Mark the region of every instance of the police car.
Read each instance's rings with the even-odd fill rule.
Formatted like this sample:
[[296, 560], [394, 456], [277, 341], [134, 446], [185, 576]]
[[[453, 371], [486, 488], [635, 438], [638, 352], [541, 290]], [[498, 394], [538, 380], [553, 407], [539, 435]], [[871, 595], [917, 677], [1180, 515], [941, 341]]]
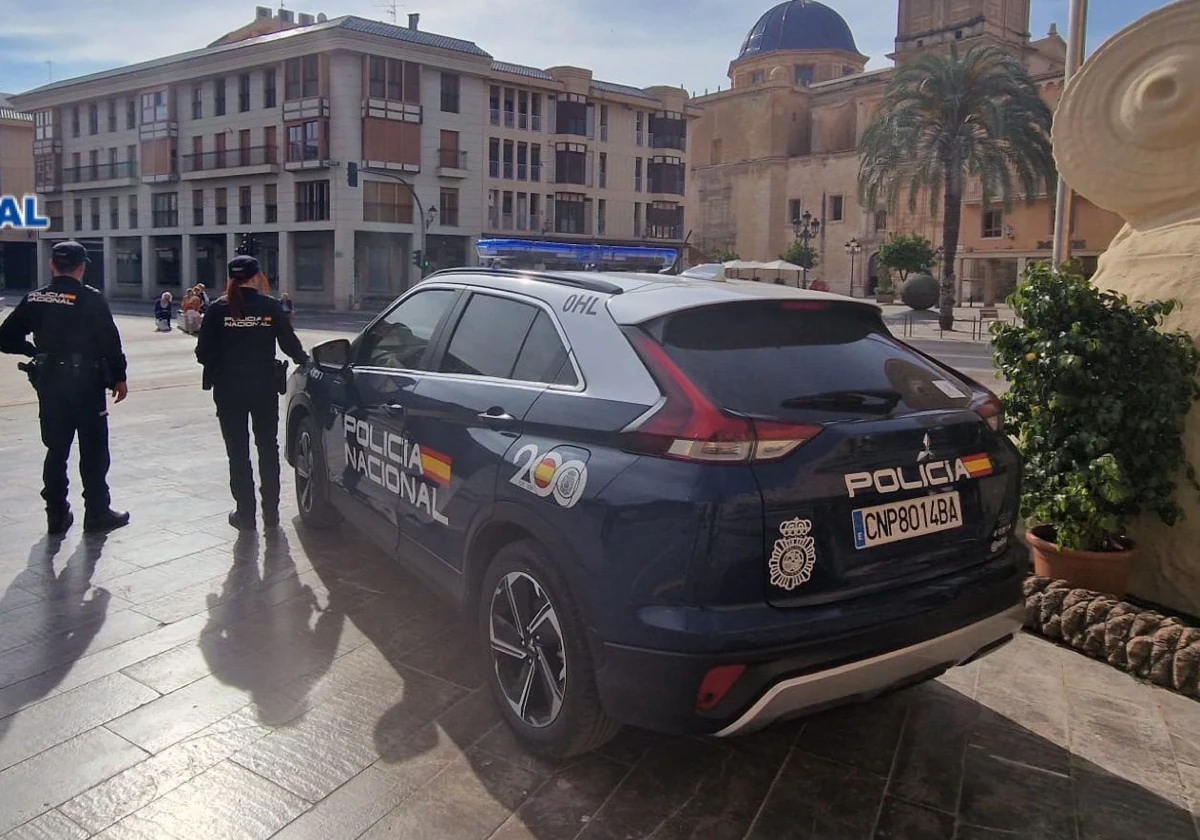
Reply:
[[1004, 645], [1018, 629], [1025, 560], [1014, 535], [1021, 465], [1002, 428], [1001, 404], [984, 387], [891, 336], [873, 303], [761, 283], [647, 275], [456, 269], [434, 274], [397, 300], [356, 338], [315, 346], [311, 364], [293, 374], [286, 411], [286, 444], [303, 520], [314, 526], [347, 525], [364, 533], [434, 589], [475, 616], [491, 691], [509, 727], [532, 752], [562, 756], [594, 749], [626, 724], [667, 732], [738, 736], [776, 721], [925, 681]]

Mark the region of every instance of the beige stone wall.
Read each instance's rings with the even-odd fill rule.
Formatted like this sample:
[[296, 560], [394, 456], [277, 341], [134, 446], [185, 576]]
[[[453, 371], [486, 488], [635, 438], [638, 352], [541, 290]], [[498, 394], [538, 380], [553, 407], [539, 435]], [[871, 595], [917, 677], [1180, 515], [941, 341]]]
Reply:
[[[21, 196], [34, 193], [33, 122], [0, 121], [0, 194]], [[29, 232], [7, 229], [0, 232], [0, 241], [30, 241]]]

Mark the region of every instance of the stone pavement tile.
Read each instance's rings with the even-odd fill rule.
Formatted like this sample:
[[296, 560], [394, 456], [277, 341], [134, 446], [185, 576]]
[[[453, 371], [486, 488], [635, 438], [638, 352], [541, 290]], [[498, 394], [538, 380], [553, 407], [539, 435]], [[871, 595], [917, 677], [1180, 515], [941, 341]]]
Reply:
[[1200, 768], [1180, 761], [1178, 765], [1185, 798], [1193, 815], [1198, 821], [1197, 830], [1200, 837]]
[[983, 828], [1017, 833], [1032, 840], [1058, 840], [1074, 836], [1076, 830], [1068, 753], [1034, 735], [1006, 725], [984, 725], [970, 737], [965, 756], [959, 816], [964, 823]]
[[208, 676], [170, 694], [164, 695], [140, 708], [112, 721], [108, 726], [111, 730], [151, 753], [158, 753], [250, 704], [252, 698], [242, 689], [225, 685], [213, 676]]
[[167, 538], [157, 534], [147, 534], [140, 540], [127, 546], [120, 547], [113, 552], [118, 559], [144, 568], [153, 566], [209, 550], [219, 549], [230, 543], [233, 539], [223, 539], [215, 535], [201, 533], [192, 535]]
[[[178, 690], [210, 674], [210, 666], [204, 655], [199, 641], [193, 641], [175, 647], [124, 668], [121, 673], [165, 695]], [[193, 617], [203, 619], [202, 615]]]
[[141, 761], [147, 754], [104, 728], [96, 728], [58, 745], [0, 773], [0, 832], [5, 832], [23, 824], [117, 773]]
[[875, 825], [884, 795], [886, 782], [884, 778], [797, 751], [788, 758], [766, 798], [759, 814], [747, 836], [747, 840], [783, 840], [788, 837], [800, 840], [861, 840], [868, 837]]
[[39, 600], [8, 612], [0, 623], [0, 654], [33, 643], [52, 640], [68, 635], [78, 628], [86, 631], [89, 625], [101, 624], [109, 617], [123, 611], [127, 604], [119, 602], [114, 605], [110, 594], [100, 589], [93, 588], [78, 591], [67, 597]]
[[980, 660], [967, 665], [952, 668], [940, 676], [936, 678], [937, 682], [953, 689], [965, 697], [973, 699], [976, 697], [980, 671]]
[[77, 825], [57, 810], [52, 810], [1, 836], [0, 840], [87, 840], [90, 836], [89, 832]]
[[[544, 782], [529, 797], [500, 827], [490, 840], [572, 840], [597, 812], [630, 771], [628, 767], [596, 755], [590, 755], [567, 767]], [[684, 832], [659, 829], [654, 836], [660, 840], [669, 838], [703, 836], [708, 840], [723, 840], [728, 834], [720, 830], [721, 822], [711, 814], [677, 813], [676, 823], [681, 829], [686, 825]], [[705, 804], [720, 809], [722, 805], [737, 803], [708, 800]], [[746, 825], [742, 824], [738, 839], [744, 835]], [[697, 826], [704, 830], [695, 834]]]
[[1048, 643], [1020, 633], [1014, 642], [980, 661], [980, 674], [975, 700], [984, 707], [1060, 746], [1068, 744], [1068, 698], [1061, 661], [1055, 648]]
[[1121, 778], [1076, 757], [1073, 761], [1073, 782], [1076, 812], [1079, 820], [1079, 840], [1128, 840], [1133, 837], [1157, 840], [1196, 840], [1198, 835], [1194, 818], [1187, 809], [1165, 800], [1140, 785]]
[[209, 580], [228, 570], [232, 562], [231, 557], [216, 550], [210, 550], [167, 562], [147, 568], [140, 568], [109, 583], [108, 587], [115, 595], [135, 604], [152, 601], [197, 583]]
[[884, 800], [880, 813], [873, 840], [955, 840], [956, 819], [953, 815], [903, 801], [887, 795]]
[[0, 599], [0, 616], [11, 611], [44, 601], [42, 596], [11, 584]]
[[894, 757], [902, 732], [910, 698], [901, 694], [866, 703], [843, 707], [808, 719], [795, 744], [796, 748], [817, 756], [839, 762], [873, 774], [886, 777], [890, 774]]
[[224, 761], [180, 786], [96, 836], [105, 840], [191, 840], [197, 838], [212, 840], [266, 840], [306, 809], [307, 803], [232, 762]]
[[398, 656], [396, 661], [411, 668], [472, 690], [483, 686], [485, 675], [483, 659], [478, 653], [479, 647], [474, 644], [475, 629], [463, 621], [459, 626]]
[[540, 784], [542, 778], [489, 755], [481, 753], [468, 760], [463, 759], [453, 763], [393, 810], [362, 835], [362, 840], [483, 840], [492, 835]]
[[1071, 748], [1076, 758], [1089, 762], [1100, 771], [1117, 774], [1176, 805], [1186, 806], [1169, 732], [1157, 709], [1118, 698], [1078, 691], [1071, 697]]
[[254, 723], [251, 715], [239, 712], [112, 777], [60, 806], [62, 811], [90, 833], [96, 833], [143, 808], [267, 734], [269, 730]]
[[393, 673], [363, 674], [355, 687], [313, 707], [297, 719], [234, 756], [236, 762], [310, 801], [321, 800], [383, 755], [396, 755], [405, 749], [408, 739], [466, 695], [464, 690], [409, 671], [401, 677]]
[[156, 692], [120, 674], [113, 674], [68, 692], [53, 697], [0, 720], [0, 769], [7, 768], [142, 706], [160, 696]]
[[963, 761], [968, 742], [984, 711], [975, 702], [944, 689], [940, 692], [915, 689], [904, 730], [899, 743], [889, 789], [889, 793], [899, 798], [945, 812], [955, 812], [962, 780]]

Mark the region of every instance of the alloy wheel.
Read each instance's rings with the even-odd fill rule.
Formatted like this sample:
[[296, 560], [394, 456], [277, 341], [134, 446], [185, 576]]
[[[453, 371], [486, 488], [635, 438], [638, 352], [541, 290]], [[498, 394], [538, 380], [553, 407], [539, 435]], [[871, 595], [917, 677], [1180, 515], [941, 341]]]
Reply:
[[298, 439], [295, 464], [298, 504], [303, 511], [311, 512], [313, 503], [313, 451], [311, 438], [308, 430], [302, 430]]
[[567, 665], [560, 621], [547, 592], [533, 577], [523, 572], [510, 572], [499, 580], [493, 593], [489, 613], [489, 637], [494, 669], [500, 687], [512, 711], [527, 725], [540, 729], [551, 725], [560, 715], [566, 688]]

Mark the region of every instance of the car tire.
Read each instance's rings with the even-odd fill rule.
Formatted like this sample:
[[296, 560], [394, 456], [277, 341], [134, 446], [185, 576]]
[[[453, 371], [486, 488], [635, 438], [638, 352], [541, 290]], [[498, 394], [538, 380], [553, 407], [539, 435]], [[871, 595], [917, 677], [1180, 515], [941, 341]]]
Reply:
[[534, 540], [521, 540], [500, 548], [484, 576], [478, 608], [479, 640], [484, 655], [486, 678], [501, 715], [519, 743], [531, 753], [554, 760], [592, 751], [615, 737], [622, 725], [609, 716], [601, 705], [592, 662], [579, 609], [563, 578], [555, 573], [543, 547]]
[[305, 416], [301, 421], [297, 430], [293, 456], [296, 496], [302, 521], [309, 526], [321, 529], [333, 527], [340, 522], [340, 517], [330, 501], [330, 487], [320, 434], [311, 416]]

